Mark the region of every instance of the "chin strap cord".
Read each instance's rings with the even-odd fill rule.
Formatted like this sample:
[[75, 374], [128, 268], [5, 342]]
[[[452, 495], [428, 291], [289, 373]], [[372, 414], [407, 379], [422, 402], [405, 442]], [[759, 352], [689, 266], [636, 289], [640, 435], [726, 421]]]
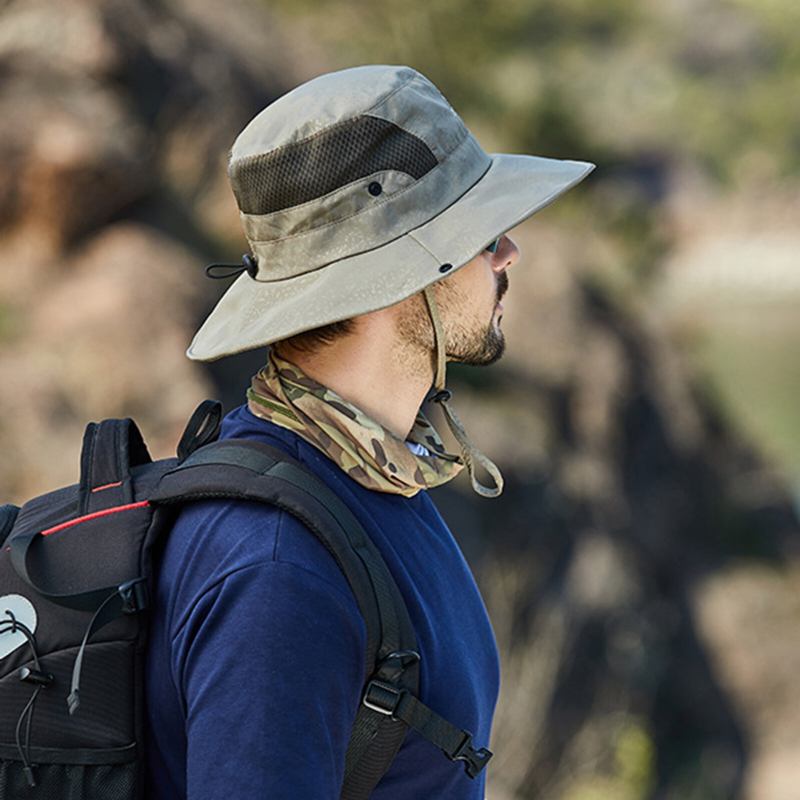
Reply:
[[[444, 333], [434, 294], [433, 286], [428, 286], [423, 291], [433, 326], [435, 343], [436, 364], [434, 384], [435, 392], [430, 399], [439, 403], [444, 412], [447, 423], [462, 451], [462, 457], [467, 468], [474, 491], [483, 497], [497, 497], [502, 493], [504, 481], [499, 468], [472, 443], [463, 425], [453, 409], [448, 404], [452, 396], [451, 392], [445, 388], [446, 358]], [[496, 486], [490, 487], [480, 483], [475, 474], [475, 461], [483, 466], [492, 478]]]

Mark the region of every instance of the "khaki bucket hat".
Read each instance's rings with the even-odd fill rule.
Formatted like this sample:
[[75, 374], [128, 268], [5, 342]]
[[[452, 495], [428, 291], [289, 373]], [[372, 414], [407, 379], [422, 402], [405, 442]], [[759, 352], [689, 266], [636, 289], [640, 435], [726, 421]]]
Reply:
[[250, 250], [242, 273], [230, 287], [197, 332], [186, 353], [191, 360], [208, 361], [266, 345], [307, 330], [393, 305], [419, 292], [468, 263], [495, 239], [556, 199], [590, 173], [594, 163], [512, 154], [486, 154], [440, 91], [420, 72], [403, 65], [365, 65], [321, 75], [286, 93], [258, 114], [237, 137], [230, 152], [228, 172]]

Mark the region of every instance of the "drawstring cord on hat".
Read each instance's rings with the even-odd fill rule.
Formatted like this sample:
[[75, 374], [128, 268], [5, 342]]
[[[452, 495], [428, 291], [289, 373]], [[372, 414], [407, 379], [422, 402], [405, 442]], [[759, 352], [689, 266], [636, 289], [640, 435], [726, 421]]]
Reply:
[[239, 276], [242, 272], [247, 272], [254, 280], [258, 271], [257, 261], [251, 254], [247, 253], [242, 256], [242, 264], [230, 263], [217, 263], [209, 265], [204, 269], [207, 277], [218, 280]]
[[[462, 456], [467, 468], [474, 491], [483, 497], [496, 497], [501, 494], [504, 482], [499, 468], [472, 443], [463, 425], [454, 411], [448, 404], [452, 396], [451, 392], [445, 388], [446, 357], [444, 333], [434, 294], [433, 286], [428, 286], [423, 291], [433, 326], [436, 356], [436, 369], [434, 381], [435, 394], [429, 399], [439, 403], [444, 412], [447, 423], [462, 451]], [[475, 474], [475, 461], [483, 466], [493, 479], [495, 486], [490, 487], [480, 483]]]

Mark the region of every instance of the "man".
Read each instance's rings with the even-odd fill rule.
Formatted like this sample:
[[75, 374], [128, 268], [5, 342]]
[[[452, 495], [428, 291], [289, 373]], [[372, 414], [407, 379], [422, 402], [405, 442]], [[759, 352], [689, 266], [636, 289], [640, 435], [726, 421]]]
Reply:
[[[426, 492], [467, 469], [475, 491], [493, 497], [503, 489], [499, 470], [472, 443], [450, 407], [445, 384], [445, 361], [491, 364], [503, 354], [502, 299], [519, 252], [506, 232], [582, 179], [594, 165], [526, 156], [486, 155], [436, 87], [410, 67], [370, 65], [322, 75], [284, 95], [253, 119], [232, 145], [229, 172], [251, 251], [238, 278], [197, 333], [186, 355], [206, 361], [269, 344], [267, 365], [253, 376], [246, 403], [225, 417], [220, 438], [251, 438], [279, 447], [311, 468], [349, 507], [378, 547], [407, 605], [419, 644], [420, 699], [444, 718], [471, 732], [477, 745], [487, 746], [499, 687], [499, 664], [492, 629], [477, 587], [460, 550]], [[208, 500], [183, 510], [162, 555], [147, 673], [150, 725], [149, 772], [150, 798], [338, 798], [342, 791], [345, 754], [364, 686], [365, 627], [349, 585], [330, 554], [300, 522], [284, 512], [252, 503]], [[478, 800], [484, 797], [485, 770], [474, 778], [413, 729], [370, 796], [379, 800]], [[451, 455], [419, 408], [432, 385], [462, 452]], [[480, 483], [476, 463], [486, 468], [494, 485]]]

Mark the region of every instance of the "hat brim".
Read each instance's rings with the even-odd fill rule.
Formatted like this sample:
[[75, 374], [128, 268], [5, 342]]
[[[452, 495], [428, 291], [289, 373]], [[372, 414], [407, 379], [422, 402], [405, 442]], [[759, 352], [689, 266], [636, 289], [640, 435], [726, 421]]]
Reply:
[[[468, 263], [492, 241], [543, 208], [586, 177], [595, 167], [594, 163], [510, 154], [490, 154], [491, 166], [470, 189], [433, 219], [385, 245], [329, 264], [299, 276], [269, 282], [242, 274], [230, 287], [197, 332], [186, 354], [191, 360], [212, 361], [279, 341], [301, 332], [390, 306], [403, 300]], [[440, 272], [441, 264], [452, 264], [450, 271]]]

